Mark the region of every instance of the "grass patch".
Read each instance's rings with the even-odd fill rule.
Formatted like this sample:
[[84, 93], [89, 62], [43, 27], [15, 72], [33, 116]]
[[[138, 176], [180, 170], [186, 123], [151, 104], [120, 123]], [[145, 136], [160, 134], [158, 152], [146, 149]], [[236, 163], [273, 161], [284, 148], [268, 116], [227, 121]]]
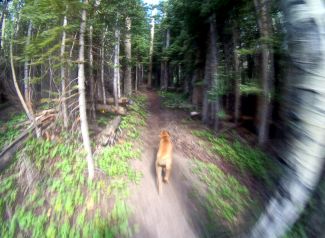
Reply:
[[226, 221], [230, 224], [236, 224], [240, 215], [241, 215], [250, 202], [249, 196], [249, 192], [246, 187], [241, 184], [238, 180], [236, 180], [233, 176], [225, 174], [222, 170], [212, 163], [206, 163], [198, 160], [194, 160], [194, 165], [192, 170], [199, 178], [203, 182], [207, 185], [207, 190], [204, 196], [207, 201], [203, 204], [208, 213], [210, 220], [213, 221], [216, 216]]
[[193, 107], [187, 100], [188, 98], [185, 93], [180, 93], [165, 91], [159, 91], [159, 96], [161, 97], [162, 101], [162, 105], [163, 105], [168, 108], [173, 108], [188, 109], [192, 109]]
[[[129, 183], [138, 183], [143, 175], [133, 169], [129, 163], [131, 159], [139, 158], [140, 152], [133, 149], [133, 142], [125, 142], [106, 148], [94, 158], [96, 167], [100, 172], [96, 179], [91, 182], [87, 181], [87, 165], [81, 144], [73, 135], [66, 133], [61, 135], [59, 141], [55, 142], [39, 139], [32, 139], [28, 141], [25, 147], [18, 155], [19, 159], [0, 175], [0, 238], [15, 237], [110, 237], [131, 237], [134, 231], [128, 221], [131, 211], [126, 202], [129, 192]], [[145, 124], [146, 113], [144, 107], [141, 112], [134, 110], [122, 120], [127, 135], [126, 139], [131, 139], [129, 131], [137, 132], [134, 125], [141, 120]], [[27, 174], [22, 174], [19, 165], [23, 159], [30, 161]], [[34, 176], [38, 177], [32, 180], [32, 185], [24, 195], [26, 181]], [[135, 97], [135, 107], [140, 107], [139, 102], [144, 102], [146, 98], [142, 97], [138, 101]]]
[[191, 132], [196, 136], [201, 138], [206, 139], [211, 143], [211, 151], [220, 155], [225, 159], [235, 165], [242, 173], [248, 172], [257, 178], [262, 180], [267, 183], [269, 183], [270, 179], [267, 172], [270, 171], [274, 172], [274, 166], [272, 166], [267, 155], [257, 148], [252, 148], [249, 146], [242, 143], [237, 140], [235, 142], [231, 142], [223, 137], [216, 137], [210, 132], [205, 130], [201, 131], [196, 131]]
[[22, 113], [12, 117], [8, 122], [1, 122], [0, 120], [0, 151], [7, 145], [8, 145], [18, 136], [20, 131], [18, 127], [17, 129], [17, 124], [26, 120], [27, 118], [25, 114], [23, 113]]

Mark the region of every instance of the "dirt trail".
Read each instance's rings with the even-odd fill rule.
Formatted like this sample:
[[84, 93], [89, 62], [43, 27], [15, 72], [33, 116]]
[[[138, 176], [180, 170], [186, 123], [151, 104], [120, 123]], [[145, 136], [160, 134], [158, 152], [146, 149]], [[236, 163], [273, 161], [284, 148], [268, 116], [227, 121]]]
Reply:
[[[134, 237], [149, 238], [163, 237], [166, 238], [183, 238], [202, 237], [204, 219], [199, 214], [198, 206], [190, 199], [194, 184], [198, 182], [192, 174], [190, 170], [190, 160], [181, 146], [175, 146], [173, 156], [173, 167], [171, 177], [169, 184], [163, 184], [163, 189], [162, 194], [158, 195], [156, 183], [155, 169], [154, 164], [159, 142], [159, 132], [163, 129], [167, 129], [171, 132], [172, 140], [176, 142], [181, 134], [182, 138], [191, 137], [189, 130], [185, 131], [180, 128], [181, 123], [186, 117], [183, 112], [162, 108], [157, 93], [151, 91], [147, 93], [149, 102], [149, 114], [147, 127], [142, 133], [141, 143], [142, 149], [142, 159], [134, 162], [134, 167], [143, 172], [143, 177], [140, 184], [135, 186], [131, 190], [130, 205], [133, 210], [133, 216], [131, 221], [139, 226], [138, 231]], [[190, 144], [192, 139], [186, 139]], [[184, 133], [188, 134], [184, 137]], [[183, 143], [176, 143], [181, 145]]]

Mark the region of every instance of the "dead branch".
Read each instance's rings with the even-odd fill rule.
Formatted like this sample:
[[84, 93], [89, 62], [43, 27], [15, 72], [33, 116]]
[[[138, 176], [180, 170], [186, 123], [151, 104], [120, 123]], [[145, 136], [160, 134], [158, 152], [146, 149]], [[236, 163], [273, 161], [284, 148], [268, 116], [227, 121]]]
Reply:
[[13, 142], [3, 149], [1, 153], [0, 154], [0, 171], [2, 171], [9, 163], [11, 159], [17, 150], [18, 150], [22, 147], [24, 143], [29, 137], [30, 136], [35, 133], [35, 126], [33, 125], [21, 133], [19, 137], [14, 140]]

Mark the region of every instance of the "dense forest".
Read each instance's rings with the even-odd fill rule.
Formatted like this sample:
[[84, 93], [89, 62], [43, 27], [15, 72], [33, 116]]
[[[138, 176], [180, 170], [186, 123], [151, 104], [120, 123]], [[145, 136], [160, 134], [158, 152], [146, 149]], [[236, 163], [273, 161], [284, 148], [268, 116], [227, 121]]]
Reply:
[[[325, 151], [325, 2], [321, 0], [253, 0], [168, 0], [157, 2], [137, 0], [104, 1], [98, 0], [1, 0], [0, 5], [0, 220], [0, 237], [258, 237], [323, 237], [325, 221], [325, 173], [324, 169]], [[162, 193], [157, 187], [158, 172], [154, 168], [164, 138], [160, 131], [166, 132], [172, 145], [172, 164], [163, 166], [164, 183]]]

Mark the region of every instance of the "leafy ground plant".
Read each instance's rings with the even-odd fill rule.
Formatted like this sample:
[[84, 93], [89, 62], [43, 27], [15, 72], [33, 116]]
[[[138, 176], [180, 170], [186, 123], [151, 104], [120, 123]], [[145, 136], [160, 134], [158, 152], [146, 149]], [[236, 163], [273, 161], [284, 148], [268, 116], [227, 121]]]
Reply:
[[[61, 136], [56, 142], [39, 139], [30, 139], [24, 149], [17, 155], [17, 159], [10, 167], [0, 174], [0, 238], [15, 237], [119, 237], [128, 237], [132, 236], [134, 229], [129, 226], [128, 219], [131, 212], [125, 201], [129, 194], [128, 185], [139, 181], [142, 175], [133, 169], [130, 165], [130, 160], [140, 156], [140, 152], [133, 149], [132, 142], [122, 142], [112, 147], [106, 148], [95, 157], [96, 169], [96, 179], [91, 182], [87, 180], [87, 170], [85, 156], [76, 137], [72, 135], [66, 134]], [[125, 133], [129, 134], [128, 130], [134, 130], [133, 120], [141, 120], [145, 123], [145, 109], [140, 113], [134, 110], [127, 116], [123, 118], [136, 118], [125, 124], [130, 126], [125, 127]], [[131, 136], [125, 136], [125, 141], [129, 140]], [[139, 100], [146, 101], [143, 97]]]
[[192, 168], [193, 173], [197, 175], [200, 180], [206, 184], [206, 191], [203, 195], [206, 201], [203, 205], [206, 209], [211, 220], [217, 217], [227, 221], [231, 226], [237, 223], [240, 216], [243, 212], [250, 202], [249, 193], [248, 189], [232, 176], [226, 174], [213, 163], [208, 163], [197, 160], [194, 160], [193, 169]]
[[223, 137], [215, 137], [211, 132], [204, 130], [197, 130], [192, 132], [196, 136], [208, 140], [211, 144], [211, 151], [220, 155], [225, 159], [229, 161], [237, 167], [243, 173], [248, 172], [257, 178], [260, 179], [266, 183], [270, 183], [268, 173], [270, 170], [274, 172], [275, 170], [265, 153], [263, 153], [260, 149], [251, 147], [242, 143], [237, 140], [235, 142], [231, 142]]
[[23, 113], [20, 114], [16, 115], [6, 122], [0, 122], [0, 151], [7, 145], [11, 143], [19, 134], [19, 129], [16, 125], [26, 120], [27, 118], [25, 114]]

